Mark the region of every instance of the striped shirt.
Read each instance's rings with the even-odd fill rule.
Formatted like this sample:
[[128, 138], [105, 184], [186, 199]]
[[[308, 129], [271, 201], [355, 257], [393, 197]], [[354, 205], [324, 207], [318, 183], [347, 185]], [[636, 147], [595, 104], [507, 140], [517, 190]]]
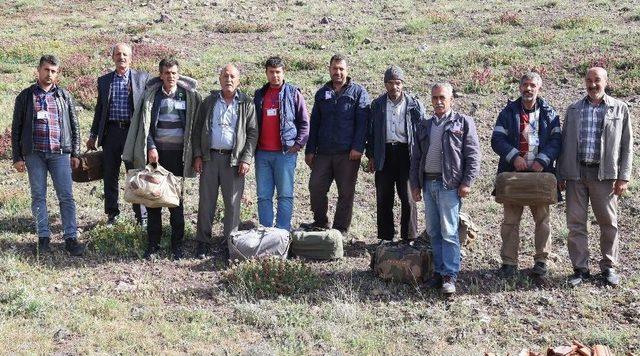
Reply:
[[429, 145], [426, 157], [424, 171], [426, 173], [442, 173], [443, 156], [442, 147], [442, 138], [444, 133], [445, 123], [451, 119], [452, 111], [448, 111], [441, 119], [434, 115], [432, 117], [433, 122], [431, 126], [431, 130], [429, 134]]
[[130, 110], [129, 97], [130, 70], [128, 68], [123, 75], [119, 75], [116, 71], [114, 74], [110, 89], [111, 91], [111, 101], [109, 111], [109, 120], [116, 121], [130, 121], [131, 114]]
[[581, 113], [581, 121], [580, 138], [578, 148], [578, 155], [580, 162], [587, 163], [600, 163], [600, 156], [602, 128], [606, 109], [606, 103], [603, 101], [597, 106], [592, 105], [587, 97], [583, 102]]
[[164, 151], [170, 150], [173, 151], [179, 151], [183, 150], [184, 142], [184, 131], [186, 119], [186, 95], [184, 89], [178, 87], [177, 90], [167, 94], [162, 88], [162, 98], [159, 105], [158, 119], [155, 131], [154, 141], [157, 149]]
[[46, 152], [61, 152], [61, 129], [60, 116], [56, 102], [55, 95], [58, 89], [55, 85], [48, 91], [46, 92], [37, 84], [33, 93], [34, 106], [33, 145], [33, 151]]

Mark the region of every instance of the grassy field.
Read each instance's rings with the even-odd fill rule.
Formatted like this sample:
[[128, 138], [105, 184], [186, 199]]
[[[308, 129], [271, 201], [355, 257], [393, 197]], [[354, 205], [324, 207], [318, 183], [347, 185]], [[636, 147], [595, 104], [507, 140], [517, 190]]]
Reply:
[[[449, 301], [428, 290], [379, 281], [369, 271], [370, 254], [376, 243], [373, 175], [360, 172], [353, 221], [346, 259], [327, 263], [308, 263], [304, 273], [318, 284], [287, 296], [259, 296], [225, 282], [229, 273], [220, 259], [170, 261], [167, 256], [151, 262], [139, 259], [145, 247], [144, 232], [133, 226], [131, 215], [114, 229], [106, 229], [101, 183], [74, 184], [81, 238], [91, 248], [84, 259], [71, 258], [63, 251], [57, 202], [52, 188], [47, 195], [55, 234], [53, 256], [33, 256], [34, 241], [27, 176], [13, 172], [5, 138], [0, 140], [0, 353], [394, 354], [479, 354], [485, 351], [514, 354], [526, 347], [536, 351], [578, 340], [586, 344], [607, 344], [618, 354], [640, 351], [640, 222], [640, 158], [636, 153], [633, 180], [628, 193], [620, 200], [621, 263], [622, 286], [613, 289], [596, 280], [574, 290], [564, 282], [571, 269], [566, 248], [565, 206], [561, 203], [552, 209], [553, 254], [550, 259], [550, 286], [539, 290], [524, 276], [509, 280], [498, 279], [501, 207], [490, 198], [497, 158], [488, 145], [495, 118], [509, 98], [517, 98], [517, 78], [528, 68], [541, 72], [544, 83], [542, 93], [560, 112], [584, 94], [581, 76], [589, 65], [599, 64], [610, 70], [610, 92], [629, 103], [637, 134], [640, 111], [640, 9], [634, 0], [569, 1], [565, 0], [499, 1], [327, 1], [129, 0], [115, 6], [109, 1], [18, 0], [0, 3], [0, 134], [10, 127], [15, 95], [34, 80], [34, 69], [41, 54], [54, 53], [63, 59], [62, 85], [69, 87], [83, 107], [80, 113], [83, 141], [87, 138], [95, 104], [97, 76], [110, 70], [109, 47], [120, 40], [134, 44], [134, 66], [155, 73], [158, 59], [169, 54], [179, 58], [182, 72], [199, 80], [201, 94], [217, 87], [217, 68], [230, 61], [242, 69], [241, 88], [251, 93], [265, 81], [262, 64], [269, 55], [281, 55], [289, 64], [287, 79], [300, 86], [310, 106], [315, 92], [328, 78], [327, 62], [335, 51], [350, 57], [350, 75], [375, 97], [383, 91], [382, 75], [392, 62], [405, 68], [409, 90], [428, 99], [430, 84], [443, 80], [452, 81], [457, 93], [455, 108], [476, 117], [483, 152], [482, 175], [463, 205], [480, 227], [480, 239], [465, 252], [457, 296]], [[299, 156], [293, 226], [311, 219], [307, 186], [309, 171]], [[194, 179], [186, 183], [187, 238], [194, 237], [198, 186]], [[533, 265], [532, 218], [527, 215], [522, 224], [521, 269]], [[243, 220], [257, 222], [254, 172], [250, 172], [243, 202]], [[599, 231], [591, 214], [592, 271], [597, 271]], [[221, 235], [220, 215], [214, 228]]]

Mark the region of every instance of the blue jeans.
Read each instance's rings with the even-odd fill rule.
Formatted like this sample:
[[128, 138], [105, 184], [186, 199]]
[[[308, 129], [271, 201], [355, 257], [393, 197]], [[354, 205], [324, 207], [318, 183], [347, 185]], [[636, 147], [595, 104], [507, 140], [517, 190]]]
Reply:
[[291, 220], [293, 208], [293, 193], [295, 170], [297, 162], [297, 154], [257, 150], [255, 155], [256, 165], [256, 179], [258, 202], [258, 209], [259, 221], [261, 225], [269, 227], [273, 226], [274, 220], [273, 202], [274, 188], [277, 190], [277, 211], [275, 227], [288, 230], [291, 230]]
[[39, 238], [50, 238], [51, 232], [49, 228], [48, 214], [46, 201], [47, 183], [47, 175], [50, 173], [59, 203], [61, 217], [63, 228], [63, 235], [64, 239], [77, 239], [76, 207], [72, 192], [72, 185], [70, 161], [70, 154], [35, 152], [26, 156], [25, 161], [28, 174], [32, 200], [31, 208], [36, 227], [36, 232]]
[[433, 180], [424, 180], [423, 190], [427, 231], [432, 244], [435, 272], [442, 276], [449, 276], [455, 279], [460, 269], [461, 262], [460, 253], [460, 246], [458, 233], [459, 219], [459, 213], [461, 205], [461, 200], [456, 189], [445, 189], [441, 181]]

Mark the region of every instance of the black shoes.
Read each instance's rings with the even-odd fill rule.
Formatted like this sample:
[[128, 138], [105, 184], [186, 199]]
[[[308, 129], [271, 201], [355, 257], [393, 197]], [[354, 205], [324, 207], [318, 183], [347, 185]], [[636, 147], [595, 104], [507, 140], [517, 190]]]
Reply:
[[143, 257], [144, 259], [148, 260], [153, 259], [154, 256], [158, 253], [159, 249], [160, 248], [156, 245], [149, 245], [145, 251]]
[[201, 259], [205, 259], [209, 254], [209, 246], [207, 243], [199, 241], [197, 244], [196, 248], [195, 253], [196, 258]]
[[591, 277], [590, 272], [587, 270], [574, 269], [574, 274], [568, 278], [567, 282], [573, 287], [576, 287], [583, 283], [583, 282]]
[[52, 250], [49, 244], [49, 238], [39, 238], [36, 248], [35, 253], [36, 255], [41, 254], [51, 253], [53, 251]]
[[116, 213], [115, 215], [109, 214], [108, 216], [106, 225], [108, 226], [112, 226], [116, 224], [118, 220], [118, 216]]
[[616, 273], [615, 269], [611, 267], [607, 267], [602, 269], [602, 275], [605, 280], [609, 285], [614, 286], [614, 287], [619, 285], [620, 283], [620, 278], [618, 274]]
[[532, 273], [537, 276], [544, 276], [547, 274], [547, 270], [545, 262], [538, 261], [540, 262], [535, 262], [534, 266], [532, 269]]
[[442, 276], [437, 273], [434, 273], [432, 277], [427, 280], [424, 284], [425, 287], [431, 289], [438, 289], [442, 288], [443, 280]]
[[510, 278], [514, 277], [517, 273], [518, 271], [517, 266], [513, 265], [503, 264], [499, 270], [498, 275], [503, 278]]
[[80, 256], [84, 255], [85, 251], [85, 246], [77, 241], [76, 239], [66, 239], [65, 242], [65, 249], [70, 255], [75, 256]]

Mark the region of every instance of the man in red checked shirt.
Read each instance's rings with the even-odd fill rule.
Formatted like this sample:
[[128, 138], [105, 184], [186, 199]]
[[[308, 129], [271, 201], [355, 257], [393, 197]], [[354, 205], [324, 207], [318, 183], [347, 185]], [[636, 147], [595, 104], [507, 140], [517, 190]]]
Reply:
[[273, 194], [276, 190], [278, 200], [275, 218], [275, 227], [290, 230], [293, 207], [293, 191], [295, 171], [298, 151], [304, 147], [308, 138], [309, 128], [309, 116], [306, 108], [305, 101], [300, 89], [284, 81], [285, 65], [284, 61], [278, 57], [270, 57], [265, 64], [265, 70], [268, 81], [264, 86], [256, 91], [254, 97], [259, 130], [259, 137], [255, 156], [256, 166], [256, 177], [258, 201], [258, 212], [260, 224], [269, 227], [274, 226]]

